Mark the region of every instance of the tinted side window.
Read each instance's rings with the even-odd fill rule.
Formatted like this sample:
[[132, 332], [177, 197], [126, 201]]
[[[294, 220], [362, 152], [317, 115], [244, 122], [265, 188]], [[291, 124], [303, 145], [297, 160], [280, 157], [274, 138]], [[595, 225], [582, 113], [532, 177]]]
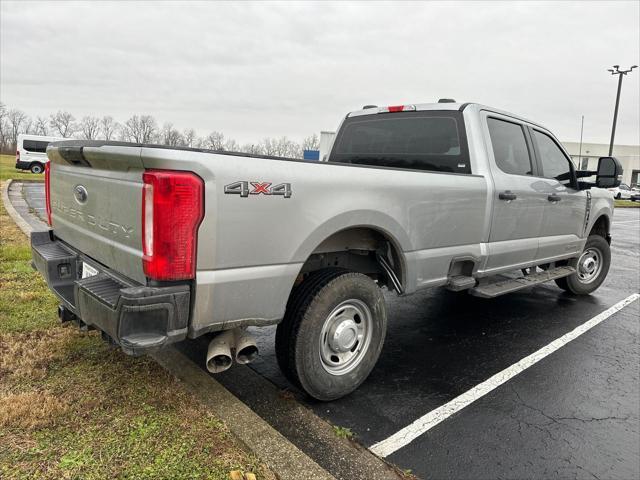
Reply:
[[504, 173], [519, 175], [532, 175], [532, 164], [523, 129], [521, 125], [493, 118], [487, 119], [495, 160], [497, 165]]
[[38, 153], [45, 153], [49, 142], [44, 141], [40, 141], [28, 140], [25, 139], [23, 142], [23, 147], [26, 151]]
[[464, 123], [460, 112], [444, 111], [436, 111], [428, 112], [418, 111], [412, 112], [376, 114], [347, 118], [340, 129], [330, 156], [330, 162], [458, 173], [471, 173]]
[[571, 165], [569, 160], [556, 143], [550, 136], [534, 129], [533, 136], [537, 146], [543, 171], [542, 174], [545, 178], [553, 178], [566, 185], [571, 184]]

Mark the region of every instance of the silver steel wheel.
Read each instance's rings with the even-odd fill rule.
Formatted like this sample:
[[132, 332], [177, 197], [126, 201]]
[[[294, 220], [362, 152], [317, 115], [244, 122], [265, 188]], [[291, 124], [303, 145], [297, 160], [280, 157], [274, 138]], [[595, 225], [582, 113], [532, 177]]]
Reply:
[[371, 342], [373, 323], [372, 315], [368, 306], [360, 300], [350, 299], [339, 304], [328, 316], [323, 325], [320, 338], [320, 355], [323, 368], [332, 375], [343, 375], [353, 370], [363, 359]]
[[577, 268], [577, 275], [580, 282], [584, 284], [588, 284], [594, 281], [599, 275], [602, 270], [603, 260], [602, 254], [599, 249], [589, 248], [583, 252], [578, 261]]

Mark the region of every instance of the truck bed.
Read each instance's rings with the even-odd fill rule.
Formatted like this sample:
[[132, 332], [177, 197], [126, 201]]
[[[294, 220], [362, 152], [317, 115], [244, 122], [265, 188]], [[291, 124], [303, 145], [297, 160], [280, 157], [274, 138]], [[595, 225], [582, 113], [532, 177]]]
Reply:
[[[142, 285], [148, 284], [142, 268], [141, 212], [142, 192], [142, 175], [146, 169], [167, 169], [195, 172], [205, 183], [205, 215], [198, 231], [197, 267], [193, 321], [189, 328], [192, 336], [211, 330], [220, 330], [236, 324], [260, 325], [277, 322], [283, 315], [288, 294], [305, 260], [330, 235], [349, 228], [371, 227], [389, 239], [406, 257], [404, 272], [405, 291], [409, 293], [422, 286], [445, 283], [451, 257], [479, 256], [486, 226], [487, 182], [483, 176], [298, 160], [191, 149], [108, 142], [73, 141], [53, 144], [47, 151], [53, 165], [51, 173], [52, 218], [55, 235], [99, 263]], [[78, 184], [87, 188], [88, 199], [85, 205], [77, 205], [73, 190]], [[245, 196], [232, 190], [243, 182], [255, 191], [254, 185], [270, 186]], [[270, 193], [269, 188], [289, 184], [290, 195]]]

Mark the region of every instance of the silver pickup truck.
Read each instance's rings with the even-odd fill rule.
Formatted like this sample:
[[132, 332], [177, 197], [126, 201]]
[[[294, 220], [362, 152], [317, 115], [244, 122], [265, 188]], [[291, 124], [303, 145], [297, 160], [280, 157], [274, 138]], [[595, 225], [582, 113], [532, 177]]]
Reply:
[[248, 326], [277, 325], [276, 352], [280, 368], [290, 380], [315, 399], [332, 400], [352, 392], [364, 381], [380, 356], [388, 318], [381, 287], [405, 296], [421, 289], [438, 286], [490, 298], [553, 279], [561, 289], [576, 295], [590, 294], [602, 283], [609, 269], [613, 202], [606, 188], [618, 185], [622, 169], [614, 157], [601, 157], [597, 172], [577, 171], [559, 141], [544, 126], [480, 104], [442, 103], [365, 108], [345, 116], [327, 159], [318, 162], [164, 146], [90, 141], [67, 141], [49, 145], [45, 200], [51, 230], [32, 234], [33, 262], [60, 300], [59, 317], [97, 330], [129, 354], [143, 354], [184, 339], [210, 336], [206, 367], [214, 373], [228, 368], [233, 362], [248, 363], [259, 353]]

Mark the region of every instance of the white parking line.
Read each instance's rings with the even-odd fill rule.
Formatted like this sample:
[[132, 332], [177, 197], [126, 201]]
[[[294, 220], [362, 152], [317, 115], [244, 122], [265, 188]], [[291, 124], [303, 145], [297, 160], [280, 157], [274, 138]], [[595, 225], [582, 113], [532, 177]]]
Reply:
[[386, 457], [408, 444], [447, 418], [490, 392], [568, 343], [577, 338], [629, 304], [640, 298], [640, 294], [635, 293], [542, 348], [493, 376], [447, 403], [431, 411], [404, 428], [387, 438], [373, 445], [369, 448], [373, 453], [381, 457]]

